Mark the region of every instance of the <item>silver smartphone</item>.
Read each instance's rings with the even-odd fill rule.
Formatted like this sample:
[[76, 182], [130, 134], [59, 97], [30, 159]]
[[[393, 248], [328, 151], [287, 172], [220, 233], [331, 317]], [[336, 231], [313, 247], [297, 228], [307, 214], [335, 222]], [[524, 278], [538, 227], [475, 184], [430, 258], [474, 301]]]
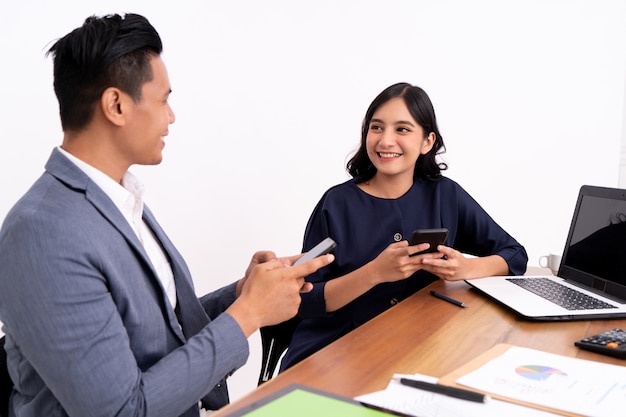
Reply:
[[314, 247], [308, 251], [294, 263], [294, 266], [328, 253], [332, 251], [336, 246], [336, 242], [329, 237], [319, 243]]

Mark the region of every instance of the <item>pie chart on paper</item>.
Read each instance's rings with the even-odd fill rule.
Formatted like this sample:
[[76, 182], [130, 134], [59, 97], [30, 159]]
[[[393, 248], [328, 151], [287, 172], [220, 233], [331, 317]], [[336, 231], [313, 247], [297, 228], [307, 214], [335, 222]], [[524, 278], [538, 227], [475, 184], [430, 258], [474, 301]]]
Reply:
[[550, 367], [538, 365], [523, 365], [525, 366], [520, 366], [515, 369], [516, 373], [522, 377], [536, 381], [543, 381], [549, 378], [554, 375], [567, 375], [563, 371]]

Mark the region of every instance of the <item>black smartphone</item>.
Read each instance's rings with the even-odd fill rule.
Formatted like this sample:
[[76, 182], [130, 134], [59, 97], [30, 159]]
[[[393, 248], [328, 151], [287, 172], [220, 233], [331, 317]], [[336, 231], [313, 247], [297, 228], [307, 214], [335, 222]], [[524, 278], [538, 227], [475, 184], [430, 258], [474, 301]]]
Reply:
[[410, 241], [409, 240], [410, 245], [416, 245], [422, 243], [429, 243], [430, 247], [423, 251], [416, 253], [410, 256], [415, 256], [420, 254], [437, 252], [437, 246], [445, 243], [448, 233], [448, 229], [444, 228], [435, 228], [433, 229], [420, 229], [413, 231]]
[[336, 246], [336, 242], [329, 237], [319, 243], [314, 247], [308, 251], [294, 263], [294, 266], [328, 253], [332, 251]]

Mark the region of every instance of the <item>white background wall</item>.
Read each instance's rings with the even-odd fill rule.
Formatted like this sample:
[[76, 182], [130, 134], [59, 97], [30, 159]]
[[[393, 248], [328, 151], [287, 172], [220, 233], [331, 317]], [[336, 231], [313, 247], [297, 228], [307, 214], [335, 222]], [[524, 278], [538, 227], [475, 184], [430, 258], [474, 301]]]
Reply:
[[[620, 154], [626, 155], [624, 135], [626, 56], [626, 0], [439, 0], [402, 0], [230, 1], [193, 0], [178, 2], [111, 0], [106, 2], [21, 0], [4, 5], [0, 37], [2, 96], [0, 111], [2, 150], [0, 154], [0, 220], [42, 171], [46, 158], [62, 138], [52, 86], [51, 61], [43, 55], [52, 42], [80, 25], [88, 15], [116, 12], [136, 12], [146, 15], [162, 35], [173, 91], [171, 102], [178, 119], [170, 129], [162, 165], [132, 169], [148, 186], [148, 203], [188, 261], [200, 294], [241, 277], [254, 250], [271, 249], [282, 255], [299, 253], [306, 220], [324, 190], [348, 178], [344, 168], [349, 153], [358, 145], [361, 118], [370, 102], [384, 87], [402, 80], [424, 87], [434, 103], [447, 148], [448, 175], [463, 185], [505, 229], [526, 246], [533, 266], [541, 254], [562, 251], [578, 189], [583, 184], [618, 186]], [[259, 335], [252, 336], [250, 362], [231, 379], [231, 396], [236, 399], [255, 386], [260, 360]]]

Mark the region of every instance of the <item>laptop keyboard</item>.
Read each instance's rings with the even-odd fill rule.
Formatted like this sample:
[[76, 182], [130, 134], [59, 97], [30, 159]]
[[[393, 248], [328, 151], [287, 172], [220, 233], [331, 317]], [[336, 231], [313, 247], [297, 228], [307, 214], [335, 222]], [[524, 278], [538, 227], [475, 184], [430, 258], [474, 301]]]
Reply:
[[588, 310], [614, 308], [616, 307], [603, 301], [585, 294], [581, 292], [546, 278], [507, 278], [507, 280], [560, 306], [568, 310]]

